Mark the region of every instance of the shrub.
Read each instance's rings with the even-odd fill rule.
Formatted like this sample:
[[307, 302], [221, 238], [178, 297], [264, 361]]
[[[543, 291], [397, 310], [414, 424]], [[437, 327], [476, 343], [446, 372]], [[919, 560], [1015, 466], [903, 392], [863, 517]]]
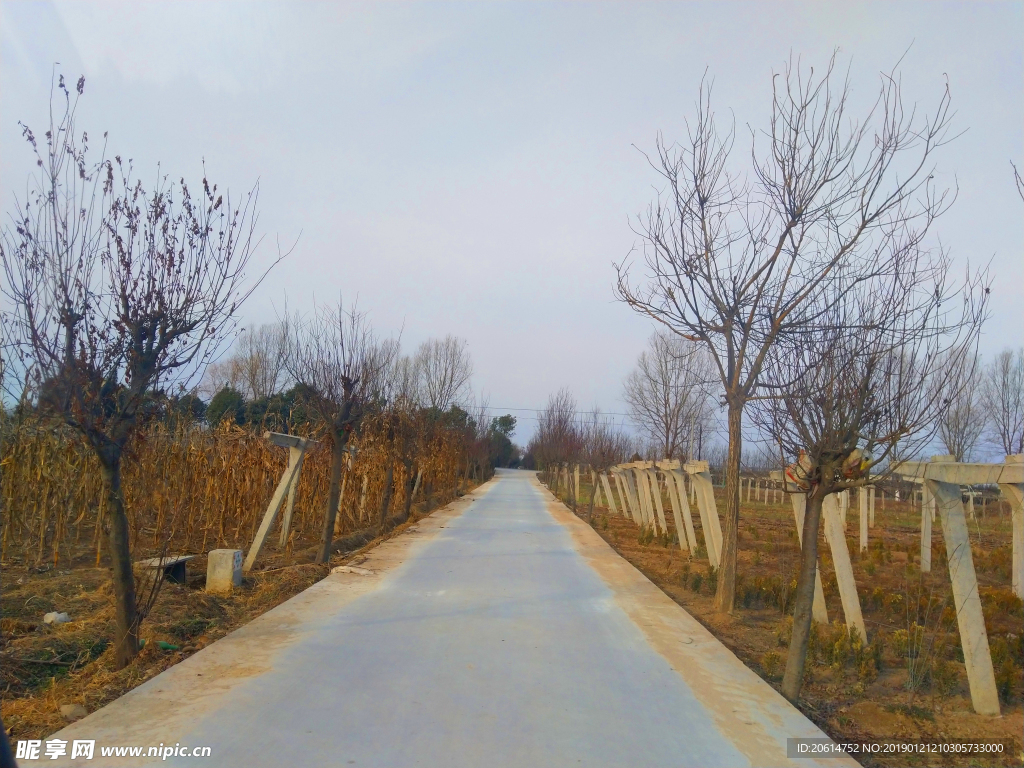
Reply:
[[691, 582], [691, 591], [699, 593], [703, 582], [703, 577], [700, 572], [693, 574]]
[[770, 650], [764, 654], [761, 661], [761, 665], [766, 677], [770, 679], [776, 679], [782, 667], [782, 659], [781, 654], [774, 650]]
[[955, 693], [959, 687], [960, 681], [959, 672], [955, 664], [944, 658], [939, 658], [932, 664], [931, 675], [932, 683], [936, 692], [943, 696], [949, 696]]

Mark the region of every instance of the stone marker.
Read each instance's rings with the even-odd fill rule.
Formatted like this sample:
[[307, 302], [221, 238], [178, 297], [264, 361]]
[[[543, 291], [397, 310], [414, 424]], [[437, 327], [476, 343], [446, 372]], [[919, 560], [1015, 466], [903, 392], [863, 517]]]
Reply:
[[209, 552], [206, 586], [206, 592], [228, 592], [242, 583], [242, 550], [228, 549], [216, 549]]

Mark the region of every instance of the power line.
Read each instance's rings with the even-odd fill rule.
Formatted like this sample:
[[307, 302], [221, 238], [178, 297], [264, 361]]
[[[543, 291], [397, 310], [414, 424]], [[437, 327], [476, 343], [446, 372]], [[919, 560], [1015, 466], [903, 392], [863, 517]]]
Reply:
[[[466, 406], [467, 410], [479, 409], [505, 411], [520, 411], [541, 412], [545, 410], [544, 408], [520, 408], [489, 406]], [[631, 418], [631, 414], [618, 412], [612, 412], [600, 411], [598, 415], [605, 416], [622, 416]], [[588, 411], [578, 410], [572, 412], [576, 414], [593, 415], [593, 411]]]

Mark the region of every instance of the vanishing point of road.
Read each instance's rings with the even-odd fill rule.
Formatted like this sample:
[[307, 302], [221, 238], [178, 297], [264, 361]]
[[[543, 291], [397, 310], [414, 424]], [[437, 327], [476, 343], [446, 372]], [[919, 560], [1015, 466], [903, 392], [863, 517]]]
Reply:
[[[824, 738], [824, 734], [545, 490], [532, 472], [501, 470], [493, 480], [376, 548], [352, 572], [338, 572], [56, 735], [60, 739], [96, 739], [96, 756], [77, 765], [201, 765], [247, 768], [288, 766], [401, 767], [680, 766], [815, 765], [815, 760], [786, 758], [786, 737]], [[99, 745], [209, 745], [209, 758], [99, 758]], [[831, 758], [821, 764], [856, 765]]]

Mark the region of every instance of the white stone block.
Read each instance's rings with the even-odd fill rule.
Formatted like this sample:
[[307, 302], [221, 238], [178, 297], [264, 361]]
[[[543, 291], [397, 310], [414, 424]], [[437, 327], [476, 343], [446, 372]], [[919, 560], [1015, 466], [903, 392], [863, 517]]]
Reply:
[[216, 549], [209, 552], [206, 586], [206, 592], [228, 592], [242, 583], [242, 550], [226, 549]]

